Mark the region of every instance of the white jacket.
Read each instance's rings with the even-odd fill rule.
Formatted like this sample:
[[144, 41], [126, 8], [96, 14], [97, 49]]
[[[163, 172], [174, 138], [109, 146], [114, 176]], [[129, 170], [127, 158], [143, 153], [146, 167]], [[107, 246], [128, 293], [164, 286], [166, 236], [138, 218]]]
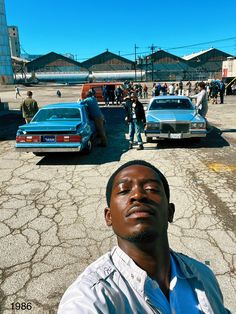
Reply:
[[[127, 272], [121, 274], [114, 264], [112, 258], [116, 252], [116, 246], [111, 252], [107, 253], [86, 268], [86, 269], [66, 291], [59, 305], [58, 314], [116, 314], [145, 314], [161, 313], [161, 311], [153, 305], [145, 294], [145, 284], [142, 280], [137, 281], [127, 267]], [[206, 265], [182, 254], [171, 251], [172, 256], [178, 264], [184, 276], [188, 279], [193, 291], [195, 291], [197, 299], [203, 313], [212, 314], [220, 314], [231, 313], [224, 308], [222, 295], [219, 286], [213, 273]]]

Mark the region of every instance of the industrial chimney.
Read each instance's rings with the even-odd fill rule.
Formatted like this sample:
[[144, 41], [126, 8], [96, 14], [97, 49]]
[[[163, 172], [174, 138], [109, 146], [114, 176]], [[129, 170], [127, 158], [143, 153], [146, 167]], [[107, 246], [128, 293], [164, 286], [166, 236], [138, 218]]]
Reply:
[[7, 84], [12, 84], [14, 83], [13, 76], [12, 64], [10, 51], [9, 42], [8, 30], [6, 18], [5, 5], [4, 0], [0, 0], [0, 84], [4, 85]]

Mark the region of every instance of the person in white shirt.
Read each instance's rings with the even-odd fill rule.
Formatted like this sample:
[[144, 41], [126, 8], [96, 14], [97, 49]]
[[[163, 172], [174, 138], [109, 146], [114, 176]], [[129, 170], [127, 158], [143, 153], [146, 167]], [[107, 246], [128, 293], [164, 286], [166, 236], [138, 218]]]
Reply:
[[173, 83], [171, 83], [168, 88], [169, 90], [169, 95], [174, 95], [175, 88], [174, 87]]
[[189, 97], [192, 99], [196, 99], [196, 108], [197, 108], [200, 115], [205, 118], [208, 110], [208, 100], [205, 83], [203, 82], [198, 83], [199, 93], [195, 95]]
[[167, 314], [198, 314], [202, 313], [211, 314], [220, 314], [229, 313], [223, 304], [223, 298], [219, 286], [213, 273], [207, 266], [187, 256], [175, 252], [169, 248], [167, 229], [169, 223], [173, 221], [175, 205], [169, 201], [170, 197], [169, 185], [165, 177], [157, 168], [143, 160], [132, 160], [122, 165], [113, 173], [108, 182], [106, 190], [107, 207], [104, 212], [107, 225], [112, 227], [117, 237], [118, 246], [114, 248], [111, 252], [107, 253], [90, 265], [86, 269], [66, 291], [59, 305], [58, 314], [146, 314], [160, 313]]

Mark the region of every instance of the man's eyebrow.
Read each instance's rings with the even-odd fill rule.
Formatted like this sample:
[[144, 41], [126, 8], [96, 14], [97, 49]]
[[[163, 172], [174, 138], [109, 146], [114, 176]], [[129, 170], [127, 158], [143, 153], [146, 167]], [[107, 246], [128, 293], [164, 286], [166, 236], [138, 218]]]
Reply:
[[157, 178], [159, 179], [147, 179], [142, 182], [146, 183], [150, 183], [148, 182], [155, 183], [161, 184], [160, 183], [162, 182], [161, 179]]
[[[160, 178], [150, 179], [152, 178], [149, 178], [142, 180], [142, 183], [146, 184], [147, 183], [155, 183], [159, 184], [163, 182], [161, 180]], [[122, 179], [121, 179], [114, 183], [113, 187], [115, 187], [123, 183], [131, 182], [133, 180], [126, 178]]]
[[113, 187], [114, 185], [114, 187], [120, 185], [118, 184], [126, 183], [130, 181], [129, 179], [125, 178], [126, 179], [121, 179], [114, 183]]

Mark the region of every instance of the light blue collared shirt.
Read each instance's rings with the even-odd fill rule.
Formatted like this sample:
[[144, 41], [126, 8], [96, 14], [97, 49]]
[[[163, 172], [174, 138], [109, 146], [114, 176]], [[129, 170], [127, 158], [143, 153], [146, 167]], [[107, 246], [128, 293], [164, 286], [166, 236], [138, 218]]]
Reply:
[[169, 302], [160, 288], [157, 282], [149, 277], [146, 272], [137, 266], [132, 259], [128, 256], [118, 247], [117, 250], [117, 255], [113, 256], [114, 263], [120, 272], [124, 274], [129, 267], [129, 271], [133, 284], [136, 280], [138, 287], [142, 282], [144, 285], [144, 293], [147, 302], [152, 305], [162, 313], [165, 314], [197, 314], [201, 313], [198, 302], [197, 298], [188, 281], [183, 275], [177, 264], [172, 256], [170, 256], [171, 268], [171, 275], [169, 295]]

